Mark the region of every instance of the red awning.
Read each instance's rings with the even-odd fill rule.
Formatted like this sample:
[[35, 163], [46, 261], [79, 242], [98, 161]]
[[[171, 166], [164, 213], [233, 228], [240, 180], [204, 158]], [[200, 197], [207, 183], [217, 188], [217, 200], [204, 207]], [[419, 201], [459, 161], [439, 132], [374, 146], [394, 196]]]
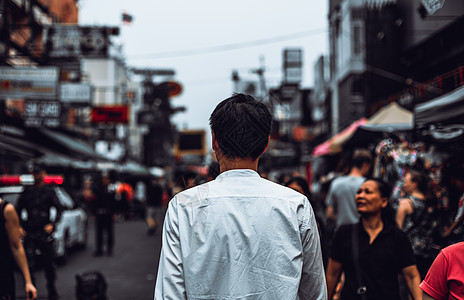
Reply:
[[341, 152], [343, 144], [351, 137], [358, 127], [362, 125], [367, 123], [367, 118], [363, 118], [356, 121], [342, 131], [332, 137], [328, 140], [321, 144], [315, 147], [313, 151], [313, 156], [331, 155], [336, 154]]

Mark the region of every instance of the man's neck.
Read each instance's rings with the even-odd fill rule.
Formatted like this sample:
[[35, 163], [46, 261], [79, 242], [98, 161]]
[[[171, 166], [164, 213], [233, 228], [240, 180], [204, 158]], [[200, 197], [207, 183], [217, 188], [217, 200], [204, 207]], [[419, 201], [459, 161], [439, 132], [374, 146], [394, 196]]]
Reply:
[[251, 158], [241, 159], [242, 158], [237, 159], [233, 159], [221, 158], [223, 159], [219, 159], [220, 171], [221, 173], [227, 171], [237, 169], [249, 169], [253, 170], [257, 172], [258, 160], [258, 159], [255, 160]]
[[350, 172], [349, 175], [349, 176], [354, 177], [362, 177], [364, 176], [361, 171], [361, 170], [355, 167], [353, 167]]

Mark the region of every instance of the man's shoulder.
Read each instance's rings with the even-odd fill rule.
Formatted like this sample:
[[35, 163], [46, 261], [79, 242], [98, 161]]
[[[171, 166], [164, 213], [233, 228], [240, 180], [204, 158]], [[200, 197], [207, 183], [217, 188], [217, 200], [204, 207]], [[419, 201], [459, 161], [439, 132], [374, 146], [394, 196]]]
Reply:
[[180, 192], [173, 197], [174, 203], [182, 204], [186, 204], [191, 202], [193, 201], [197, 201], [203, 198], [207, 198], [210, 194], [212, 186], [211, 185], [212, 182], [207, 182], [187, 189]]
[[442, 249], [442, 252], [447, 255], [453, 254], [460, 253], [460, 255], [464, 254], [464, 242], [457, 242], [459, 243], [452, 244]]
[[341, 176], [340, 176], [336, 178], [334, 178], [331, 184], [332, 186], [336, 186], [342, 184], [343, 184], [347, 181], [349, 180], [349, 176], [347, 175], [343, 175]]
[[236, 185], [215, 180], [190, 188], [179, 193], [174, 197], [177, 204], [187, 204], [208, 198], [233, 196], [254, 197], [264, 197], [281, 198], [287, 201], [302, 201], [305, 197], [304, 195], [292, 189], [263, 178], [259, 178], [256, 182], [248, 186]]

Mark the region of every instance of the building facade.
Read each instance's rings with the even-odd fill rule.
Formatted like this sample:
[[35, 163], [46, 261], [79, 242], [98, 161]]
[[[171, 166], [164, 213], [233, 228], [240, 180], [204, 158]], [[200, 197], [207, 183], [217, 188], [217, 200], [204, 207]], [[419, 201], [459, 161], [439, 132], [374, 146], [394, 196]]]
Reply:
[[329, 5], [329, 41], [331, 108], [330, 119], [332, 135], [336, 133], [362, 117], [369, 117], [381, 107], [393, 101], [411, 109], [414, 105], [457, 87], [449, 82], [449, 87], [438, 90], [432, 86], [447, 78], [452, 77], [449, 81], [459, 81], [458, 75], [463, 66], [463, 39], [457, 28], [462, 28], [462, 20], [464, 13], [464, 3], [460, 1], [442, 1], [443, 6], [433, 12], [426, 9], [432, 1], [418, 0], [375, 1], [371, 0], [330, 0]]

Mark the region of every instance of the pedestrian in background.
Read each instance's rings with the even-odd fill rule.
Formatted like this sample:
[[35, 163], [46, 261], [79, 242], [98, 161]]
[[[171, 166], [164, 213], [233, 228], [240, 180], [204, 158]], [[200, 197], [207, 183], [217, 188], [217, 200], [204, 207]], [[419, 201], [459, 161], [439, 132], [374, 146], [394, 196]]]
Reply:
[[345, 273], [345, 281], [341, 295], [341, 299], [351, 299], [384, 300], [400, 299], [398, 276], [400, 272], [405, 279], [412, 299], [417, 300], [421, 299], [422, 294], [419, 287], [420, 277], [410, 243], [407, 237], [396, 225], [394, 218], [394, 213], [387, 203], [390, 196], [390, 189], [385, 182], [378, 179], [367, 179], [358, 190], [355, 199], [356, 206], [361, 217], [359, 223], [340, 226], [336, 231], [332, 243], [330, 256], [327, 271], [327, 283], [329, 298], [331, 300], [342, 271]]
[[116, 184], [114, 180], [114, 170], [106, 173], [102, 173], [100, 182], [101, 184], [97, 189], [95, 193], [96, 195], [93, 207], [96, 225], [96, 251], [94, 252], [94, 256], [103, 256], [103, 247], [105, 235], [106, 235], [106, 252], [109, 257], [113, 254], [114, 240], [114, 221], [116, 217], [115, 207], [116, 205]]
[[260, 177], [257, 171], [259, 158], [266, 150], [269, 144], [272, 118], [265, 104], [257, 101], [250, 95], [236, 94], [217, 105], [210, 118], [212, 134], [212, 146], [220, 166], [220, 174], [216, 179], [181, 192], [170, 201], [163, 228], [163, 241], [155, 291], [155, 299], [296, 299], [326, 299], [327, 295], [319, 238], [314, 213], [307, 198], [302, 194]]
[[[55, 193], [45, 182], [46, 171], [41, 165], [34, 165], [31, 171], [34, 178], [34, 185], [30, 186], [26, 186], [18, 201], [16, 209], [19, 217], [20, 215], [21, 232], [24, 238], [24, 247], [33, 270], [38, 263], [44, 267], [48, 296], [48, 300], [54, 300], [59, 299], [55, 284], [56, 278], [56, 268], [54, 262], [53, 238], [52, 235], [62, 215], [63, 209], [59, 203]], [[34, 271], [31, 275], [33, 283], [35, 282]], [[37, 251], [41, 253], [39, 261], [36, 255]]]
[[4, 299], [15, 300], [15, 279], [14, 277], [15, 263], [19, 269], [24, 279], [26, 296], [28, 300], [37, 299], [37, 291], [32, 282], [25, 252], [20, 239], [20, 229], [18, 216], [13, 205], [5, 201], [0, 198], [0, 282], [0, 299]]
[[434, 230], [433, 224], [437, 219], [434, 214], [436, 209], [432, 203], [429, 187], [430, 183], [424, 173], [414, 170], [409, 170], [405, 175], [402, 188], [408, 197], [400, 199], [396, 217], [396, 221], [399, 228], [405, 232], [411, 242], [419, 271], [423, 280], [430, 266], [438, 253], [438, 250], [434, 250], [432, 246]]
[[324, 266], [327, 266], [328, 256], [327, 258], [329, 247], [329, 242], [324, 223], [321, 217], [321, 213], [320, 209], [317, 205], [312, 199], [307, 180], [303, 177], [299, 176], [294, 176], [287, 180], [286, 184], [284, 185], [295, 190], [306, 196], [310, 202], [315, 214], [316, 221], [321, 242], [321, 247], [323, 258]]
[[156, 231], [161, 222], [162, 214], [163, 208], [162, 210], [163, 187], [161, 183], [161, 177], [155, 176], [151, 181], [150, 185], [149, 185], [147, 190], [146, 211], [146, 221], [148, 226], [147, 235], [153, 235]]
[[348, 175], [338, 177], [331, 182], [326, 200], [326, 212], [327, 218], [336, 221], [336, 227], [347, 224], [353, 224], [359, 222], [359, 215], [354, 201], [356, 193], [363, 182], [370, 172], [372, 163], [372, 156], [368, 150], [360, 149], [353, 153], [351, 161], [351, 168]]
[[80, 194], [80, 201], [84, 208], [86, 212], [90, 215], [92, 212], [91, 208], [96, 199], [96, 196], [94, 191], [92, 179], [90, 177], [84, 179], [83, 186], [82, 190]]
[[441, 250], [440, 252], [432, 264], [425, 278], [420, 285], [421, 288], [424, 292], [422, 300], [428, 300], [432, 299], [439, 300], [453, 299], [464, 300], [464, 242], [460, 242], [449, 246]]

